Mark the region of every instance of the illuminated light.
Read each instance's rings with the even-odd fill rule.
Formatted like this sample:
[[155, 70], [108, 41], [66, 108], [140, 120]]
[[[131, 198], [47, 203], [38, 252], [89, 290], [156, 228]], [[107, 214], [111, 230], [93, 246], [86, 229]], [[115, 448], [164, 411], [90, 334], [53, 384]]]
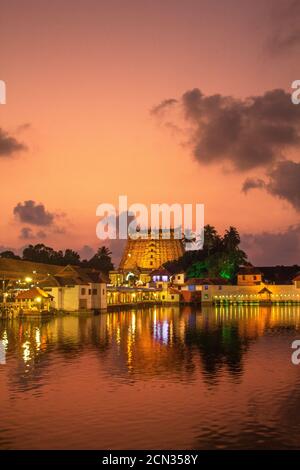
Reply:
[[136, 316], [134, 312], [132, 315], [131, 322], [131, 326], [132, 332], [134, 335], [136, 328]]
[[26, 283], [31, 283], [32, 282], [32, 278], [30, 277], [26, 277], [25, 280]]
[[42, 299], [41, 297], [36, 297], [35, 300], [37, 303], [41, 303]]
[[5, 332], [4, 330], [2, 342], [4, 346], [5, 349], [7, 349], [8, 343], [8, 338], [6, 330]]
[[37, 351], [38, 350], [40, 349], [41, 341], [40, 336], [40, 332], [39, 328], [36, 328], [35, 338], [37, 347]]
[[163, 323], [162, 328], [162, 340], [164, 344], [166, 344], [168, 343], [168, 339], [169, 333], [168, 335], [169, 329], [168, 321], [166, 319]]
[[29, 341], [27, 341], [22, 345], [23, 349], [23, 358], [24, 362], [28, 362], [31, 358], [30, 357], [30, 345]]

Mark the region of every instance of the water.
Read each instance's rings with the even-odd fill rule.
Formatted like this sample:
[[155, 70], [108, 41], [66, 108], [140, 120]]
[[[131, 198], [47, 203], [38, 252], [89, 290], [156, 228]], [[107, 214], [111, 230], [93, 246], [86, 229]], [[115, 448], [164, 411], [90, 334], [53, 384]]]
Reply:
[[191, 449], [300, 448], [300, 367], [291, 363], [291, 344], [294, 339], [300, 339], [300, 306], [262, 307], [245, 307], [193, 309], [173, 307], [148, 309], [83, 317], [67, 316], [45, 320], [18, 320], [0, 321], [0, 338], [4, 347], [6, 364], [0, 365], [0, 449]]

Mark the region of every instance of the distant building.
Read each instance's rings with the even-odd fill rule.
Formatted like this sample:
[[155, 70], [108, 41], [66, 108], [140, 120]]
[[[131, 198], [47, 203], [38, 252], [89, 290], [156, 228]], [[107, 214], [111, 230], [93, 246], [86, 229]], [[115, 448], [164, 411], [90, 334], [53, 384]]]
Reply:
[[262, 273], [259, 269], [252, 266], [241, 267], [240, 269], [237, 276], [237, 284], [240, 286], [248, 286], [259, 285], [262, 283], [263, 279]]
[[249, 285], [214, 285], [204, 284], [202, 290], [202, 303], [229, 304], [273, 303], [278, 304], [283, 304], [300, 303], [300, 276], [297, 276], [291, 284], [264, 284], [263, 282], [259, 285], [255, 284]]

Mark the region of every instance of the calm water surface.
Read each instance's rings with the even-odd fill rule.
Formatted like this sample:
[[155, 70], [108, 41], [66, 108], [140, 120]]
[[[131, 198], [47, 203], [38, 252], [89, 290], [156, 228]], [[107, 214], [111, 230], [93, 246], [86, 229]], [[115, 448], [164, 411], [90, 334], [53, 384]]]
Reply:
[[6, 364], [0, 365], [0, 449], [131, 449], [167, 448], [171, 449], [260, 448], [300, 448], [300, 367], [291, 364], [291, 344], [294, 339], [300, 339], [300, 307], [258, 307], [254, 306], [195, 310], [188, 308], [155, 308], [85, 317], [68, 316], [45, 320], [0, 320], [0, 338], [6, 349]]

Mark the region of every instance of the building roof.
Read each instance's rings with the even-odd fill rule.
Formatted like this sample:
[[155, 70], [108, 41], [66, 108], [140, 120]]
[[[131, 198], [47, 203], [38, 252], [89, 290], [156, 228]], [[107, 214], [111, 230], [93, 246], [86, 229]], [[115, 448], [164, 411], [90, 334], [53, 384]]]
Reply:
[[171, 274], [166, 268], [162, 267], [161, 267], [157, 269], [156, 269], [152, 271], [151, 271], [150, 275], [153, 276], [166, 276], [170, 277], [171, 275]]
[[272, 294], [272, 293], [267, 287], [263, 287], [258, 293], [258, 294], [269, 293], [267, 294]]
[[88, 283], [70, 276], [66, 277], [62, 276], [46, 276], [48, 277], [39, 282], [39, 286], [44, 288], [49, 287], [61, 287], [70, 286], [81, 285], [85, 285]]
[[99, 271], [89, 268], [84, 268], [77, 266], [68, 265], [68, 266], [53, 265], [41, 263], [37, 263], [23, 260], [19, 260], [4, 258], [0, 258], [0, 279], [16, 280], [27, 277], [33, 277], [33, 281], [42, 281], [51, 276], [57, 276], [65, 278], [72, 277], [78, 281], [77, 283], [82, 283], [86, 284], [91, 283], [107, 282], [103, 274]]
[[49, 299], [53, 298], [50, 294], [46, 292], [42, 289], [37, 287], [34, 287], [28, 290], [19, 292], [17, 296], [17, 299], [20, 300], [33, 300], [38, 297], [44, 298], [45, 299]]
[[62, 266], [31, 262], [32, 261], [19, 260], [4, 258], [0, 258], [0, 278], [15, 280], [23, 277], [30, 276], [35, 272], [37, 277], [42, 277], [46, 274], [54, 274], [61, 270]]
[[228, 281], [222, 278], [191, 278], [186, 281], [187, 286], [188, 285], [223, 285], [228, 284]]
[[262, 273], [260, 269], [256, 267], [252, 266], [244, 266], [240, 268], [238, 272], [238, 275], [261, 275]]

